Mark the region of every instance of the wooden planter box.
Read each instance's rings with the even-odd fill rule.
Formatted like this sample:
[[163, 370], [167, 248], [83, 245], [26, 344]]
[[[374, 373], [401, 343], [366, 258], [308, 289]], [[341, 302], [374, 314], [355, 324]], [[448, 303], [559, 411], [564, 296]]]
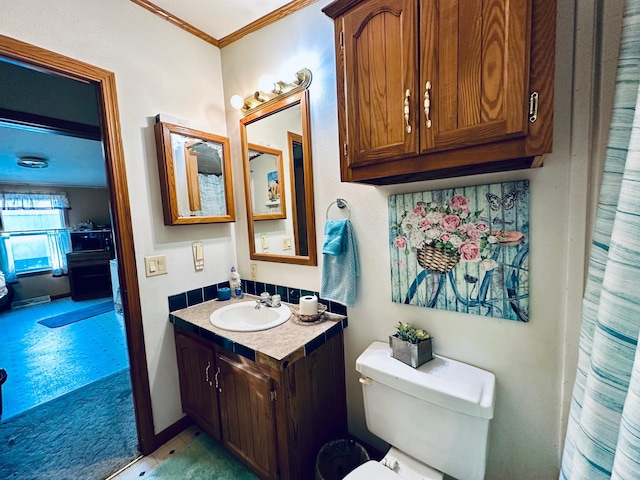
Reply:
[[432, 337], [415, 344], [399, 339], [397, 336], [393, 335], [389, 337], [389, 342], [392, 357], [397, 359], [415, 368], [429, 361], [433, 358], [432, 343]]

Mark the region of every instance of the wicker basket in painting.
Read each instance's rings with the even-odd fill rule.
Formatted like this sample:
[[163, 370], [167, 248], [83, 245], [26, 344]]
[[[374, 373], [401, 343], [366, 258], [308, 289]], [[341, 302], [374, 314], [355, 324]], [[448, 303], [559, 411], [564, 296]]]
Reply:
[[426, 245], [416, 251], [417, 259], [420, 266], [427, 270], [438, 273], [444, 274], [452, 270], [457, 264], [460, 258], [459, 254], [448, 255], [441, 250], [429, 245]]

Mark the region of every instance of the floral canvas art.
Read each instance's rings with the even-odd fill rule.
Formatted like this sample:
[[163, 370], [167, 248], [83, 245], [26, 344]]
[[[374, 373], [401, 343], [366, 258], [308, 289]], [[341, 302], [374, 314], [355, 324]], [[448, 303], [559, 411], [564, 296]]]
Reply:
[[529, 183], [524, 180], [511, 182], [396, 195], [388, 197], [389, 215], [392, 298], [395, 302], [527, 322], [529, 318], [528, 259], [529, 249]]

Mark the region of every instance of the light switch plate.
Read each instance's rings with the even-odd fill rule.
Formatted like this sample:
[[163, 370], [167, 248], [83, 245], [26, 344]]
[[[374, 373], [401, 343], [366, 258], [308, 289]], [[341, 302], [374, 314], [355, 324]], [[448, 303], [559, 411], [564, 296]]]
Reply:
[[155, 256], [148, 256], [144, 257], [146, 277], [168, 274], [167, 270], [166, 255], [157, 255]]
[[282, 240], [282, 247], [283, 251], [285, 250], [289, 250], [292, 248], [291, 237], [283, 237]]
[[204, 253], [203, 246], [202, 242], [193, 242], [192, 247], [194, 263], [194, 267], [196, 271], [200, 271], [204, 269]]
[[250, 279], [253, 280], [257, 280], [258, 273], [258, 269], [257, 264], [250, 264]]

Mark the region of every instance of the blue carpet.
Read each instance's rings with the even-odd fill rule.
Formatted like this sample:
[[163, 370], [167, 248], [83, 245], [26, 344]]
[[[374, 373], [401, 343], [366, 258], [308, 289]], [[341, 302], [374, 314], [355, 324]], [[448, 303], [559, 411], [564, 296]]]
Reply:
[[91, 480], [104, 479], [139, 456], [129, 368], [29, 410], [0, 423], [0, 478], [6, 480]]
[[108, 312], [114, 309], [114, 305], [112, 300], [99, 303], [80, 309], [39, 320], [37, 323], [41, 324], [50, 328], [55, 328], [66, 325], [98, 315]]

